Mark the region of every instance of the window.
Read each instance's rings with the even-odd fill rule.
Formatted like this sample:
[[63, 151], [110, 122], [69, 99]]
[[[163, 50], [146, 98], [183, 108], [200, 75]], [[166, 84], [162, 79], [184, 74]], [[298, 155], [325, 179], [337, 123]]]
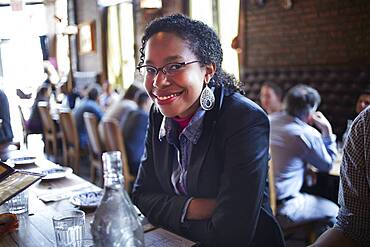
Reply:
[[223, 50], [224, 57], [222, 65], [225, 71], [234, 75], [239, 80], [239, 71], [238, 54], [231, 46], [232, 41], [238, 34], [240, 0], [204, 0], [200, 1], [194, 0], [190, 0], [190, 14], [191, 18], [196, 19], [202, 21], [211, 27], [218, 33], [221, 43]]

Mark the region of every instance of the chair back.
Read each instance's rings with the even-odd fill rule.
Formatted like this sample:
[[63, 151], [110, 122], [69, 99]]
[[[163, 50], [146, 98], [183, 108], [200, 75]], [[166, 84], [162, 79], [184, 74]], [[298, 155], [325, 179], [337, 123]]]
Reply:
[[63, 109], [59, 113], [59, 119], [63, 135], [63, 139], [64, 153], [65, 154], [64, 159], [65, 163], [73, 167], [76, 174], [79, 174], [80, 149], [79, 140], [77, 129], [74, 118], [70, 110]]
[[129, 193], [131, 189], [131, 183], [135, 180], [135, 176], [131, 175], [128, 163], [127, 155], [123, 138], [121, 130], [117, 121], [113, 119], [103, 119], [102, 122], [103, 127], [102, 129], [104, 133], [103, 136], [105, 136], [105, 145], [106, 151], [120, 151], [121, 153], [122, 158], [123, 174], [125, 181], [125, 188]]
[[[324, 218], [322, 219], [314, 219], [304, 222], [297, 223], [292, 225], [288, 226], [281, 225], [282, 230], [285, 238], [287, 239], [291, 236], [295, 235], [297, 233], [303, 233], [304, 240], [308, 246], [316, 240], [317, 236], [316, 229], [323, 227], [328, 224], [328, 219]], [[278, 201], [277, 199], [275, 185], [274, 166], [273, 161], [271, 158], [269, 161], [269, 165], [268, 176], [269, 182], [270, 204], [271, 208], [274, 216], [278, 215], [277, 214]], [[279, 216], [277, 216], [278, 220]]]
[[88, 135], [89, 141], [89, 145], [91, 149], [91, 151], [96, 155], [100, 155], [101, 157], [102, 151], [102, 146], [99, 134], [98, 127], [98, 122], [95, 115], [94, 114], [89, 112], [85, 112], [83, 115], [84, 121]]
[[28, 146], [28, 142], [27, 137], [29, 133], [26, 123], [26, 121], [24, 116], [23, 111], [20, 105], [18, 105], [19, 112], [20, 114], [21, 122], [23, 130], [23, 139], [24, 145], [25, 143], [27, 147]]
[[20, 105], [18, 105], [18, 107], [21, 119], [22, 126], [24, 130], [27, 130], [26, 125], [26, 121], [24, 116], [23, 111]]
[[49, 109], [49, 105], [48, 103], [44, 101], [40, 101], [38, 104], [38, 109], [40, 113], [41, 119], [42, 121], [43, 131], [49, 134], [50, 133], [56, 133], [56, 129], [52, 119], [51, 116]]
[[271, 158], [268, 163], [269, 166], [268, 171], [268, 176], [269, 192], [270, 206], [274, 215], [276, 215], [277, 205], [276, 192], [275, 188], [275, 184], [273, 168], [273, 163]]
[[[87, 112], [86, 111], [83, 115], [84, 121], [86, 128], [89, 140], [89, 146], [91, 166], [90, 173], [91, 177], [91, 181], [95, 182], [98, 180], [97, 173], [98, 172], [102, 179], [102, 176], [103, 169], [102, 164], [102, 145], [98, 129], [98, 122], [96, 117], [93, 113]], [[102, 182], [101, 178], [100, 182]]]
[[38, 108], [40, 115], [42, 123], [44, 140], [45, 142], [45, 150], [47, 154], [51, 154], [52, 155], [57, 156], [57, 134], [56, 127], [54, 123], [50, 114], [49, 108], [49, 104], [48, 103], [44, 101], [40, 101], [38, 104]]

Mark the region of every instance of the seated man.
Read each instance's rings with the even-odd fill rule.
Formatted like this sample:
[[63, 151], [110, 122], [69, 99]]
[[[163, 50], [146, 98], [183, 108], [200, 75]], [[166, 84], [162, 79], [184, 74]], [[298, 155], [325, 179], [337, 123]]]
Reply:
[[370, 246], [370, 186], [368, 181], [370, 181], [370, 127], [370, 107], [366, 107], [354, 121], [345, 144], [343, 158], [341, 166], [341, 181], [339, 191], [339, 200], [340, 208], [335, 226], [323, 234], [316, 242], [313, 246], [318, 247], [337, 247], [346, 246], [350, 247], [357, 246]]
[[[270, 140], [270, 147], [273, 164], [277, 202], [277, 218], [283, 228], [303, 222], [316, 219], [328, 219], [328, 224], [334, 224], [338, 208], [335, 203], [320, 197], [300, 192], [304, 180], [307, 164], [311, 164], [320, 171], [329, 171], [332, 167], [332, 163], [336, 156], [336, 137], [333, 135], [331, 125], [321, 112], [315, 112], [321, 100], [320, 96], [316, 90], [306, 85], [297, 85], [289, 90], [284, 100], [284, 111], [275, 113], [270, 116], [271, 129]], [[314, 128], [310, 124], [316, 125], [320, 132]]]
[[13, 134], [10, 119], [9, 101], [5, 93], [0, 89], [0, 144], [7, 143], [11, 142], [13, 139]]
[[79, 134], [80, 146], [83, 149], [87, 148], [88, 142], [88, 136], [86, 128], [83, 117], [84, 112], [88, 112], [93, 113], [96, 117], [98, 122], [100, 121], [103, 115], [103, 112], [101, 108], [98, 103], [99, 92], [98, 91], [97, 87], [94, 86], [90, 88], [88, 92], [88, 96], [82, 100], [80, 104], [75, 108], [73, 113], [75, 120], [77, 129]]

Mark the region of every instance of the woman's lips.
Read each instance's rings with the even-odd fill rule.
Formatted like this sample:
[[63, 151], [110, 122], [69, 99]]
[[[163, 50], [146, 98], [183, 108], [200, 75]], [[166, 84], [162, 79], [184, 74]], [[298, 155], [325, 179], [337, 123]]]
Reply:
[[177, 99], [177, 97], [182, 93], [171, 93], [173, 94], [158, 96], [160, 95], [155, 95], [156, 101], [159, 105], [164, 105], [172, 103], [173, 101]]

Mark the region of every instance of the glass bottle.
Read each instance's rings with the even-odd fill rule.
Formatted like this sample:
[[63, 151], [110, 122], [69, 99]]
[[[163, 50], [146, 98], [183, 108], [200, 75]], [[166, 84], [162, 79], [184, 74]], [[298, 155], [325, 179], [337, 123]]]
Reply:
[[94, 241], [95, 246], [113, 246], [117, 247], [121, 246], [132, 247], [144, 246], [144, 236], [143, 229], [133, 205], [126, 191], [124, 189], [123, 182], [121, 155], [120, 151], [109, 152], [103, 153], [104, 175], [104, 193], [100, 204], [95, 213], [94, 220], [91, 227], [91, 231]]

